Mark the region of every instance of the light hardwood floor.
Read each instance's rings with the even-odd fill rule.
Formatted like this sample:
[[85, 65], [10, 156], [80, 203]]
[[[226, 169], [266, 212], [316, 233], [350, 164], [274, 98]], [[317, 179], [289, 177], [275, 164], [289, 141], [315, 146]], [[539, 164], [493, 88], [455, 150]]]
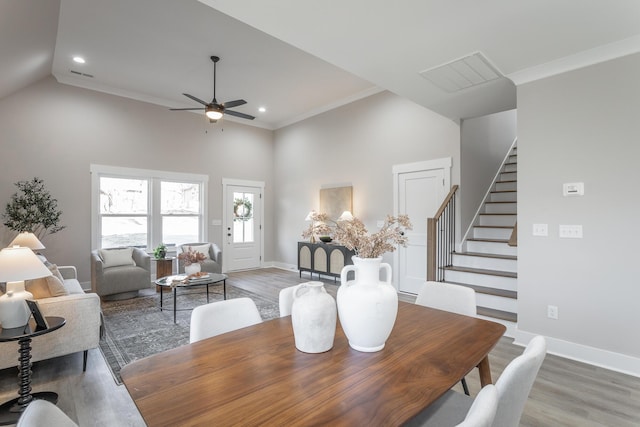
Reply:
[[[613, 427], [640, 426], [640, 378], [633, 377], [565, 359], [551, 355], [547, 355], [531, 393], [520, 426], [609, 426]], [[34, 363], [32, 385], [34, 391], [56, 391], [60, 396], [58, 406], [81, 426], [141, 426], [145, 425], [125, 387], [116, 385], [99, 350], [95, 349], [89, 352], [87, 372], [82, 373], [82, 353]], [[231, 274], [227, 286], [236, 286], [276, 300], [281, 288], [310, 280], [307, 273], [301, 278], [294, 272], [271, 268]], [[504, 337], [490, 354], [492, 373], [494, 382], [507, 364], [522, 352], [522, 348], [512, 344], [510, 339]], [[0, 402], [14, 398], [17, 392], [17, 369], [0, 370]], [[473, 396], [480, 390], [478, 374], [476, 370], [466, 377]], [[336, 285], [332, 279], [323, 278], [329, 292], [335, 295]], [[401, 296], [402, 300], [412, 302], [413, 297]], [[462, 391], [458, 384], [455, 388]]]

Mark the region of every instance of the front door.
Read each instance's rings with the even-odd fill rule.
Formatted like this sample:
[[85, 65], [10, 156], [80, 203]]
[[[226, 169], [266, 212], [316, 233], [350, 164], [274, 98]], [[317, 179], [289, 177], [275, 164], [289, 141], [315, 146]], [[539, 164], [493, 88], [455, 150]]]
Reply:
[[407, 214], [412, 222], [413, 230], [407, 230], [408, 243], [406, 248], [399, 246], [397, 257], [397, 285], [400, 292], [416, 294], [426, 279], [427, 239], [427, 219], [433, 216], [446, 196], [446, 183], [448, 182], [447, 169], [436, 164], [437, 168], [402, 172], [397, 175], [397, 213], [402, 214]]
[[223, 258], [226, 271], [244, 270], [261, 267], [262, 243], [262, 228], [261, 224], [262, 212], [262, 188], [244, 185], [226, 185], [224, 237], [226, 242]]

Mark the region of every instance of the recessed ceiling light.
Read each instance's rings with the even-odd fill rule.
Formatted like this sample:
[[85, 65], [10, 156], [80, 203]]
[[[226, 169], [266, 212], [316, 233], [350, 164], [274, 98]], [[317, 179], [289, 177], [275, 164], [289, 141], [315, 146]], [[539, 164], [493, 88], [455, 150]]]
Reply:
[[266, 108], [264, 107], [259, 107], [258, 111], [262, 113], [266, 112]]
[[73, 56], [73, 61], [80, 64], [84, 64], [86, 62], [85, 59], [79, 56], [75, 56], [74, 58]]

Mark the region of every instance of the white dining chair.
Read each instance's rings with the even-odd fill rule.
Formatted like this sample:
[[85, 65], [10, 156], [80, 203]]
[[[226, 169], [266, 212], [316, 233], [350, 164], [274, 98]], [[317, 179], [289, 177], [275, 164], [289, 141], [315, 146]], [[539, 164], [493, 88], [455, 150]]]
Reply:
[[[530, 391], [546, 354], [546, 339], [542, 336], [536, 336], [531, 340], [522, 354], [509, 363], [498, 379], [495, 385], [498, 395], [498, 404], [494, 420], [492, 424], [493, 427], [511, 427], [518, 426]], [[474, 401], [470, 397], [452, 390], [449, 390], [439, 399], [407, 423], [407, 426], [443, 427], [456, 425], [462, 422]]]
[[493, 384], [489, 384], [483, 387], [474, 400], [465, 418], [457, 427], [491, 427], [495, 417], [498, 405], [498, 393], [496, 388]]
[[[476, 306], [476, 295], [473, 289], [463, 286], [440, 282], [427, 281], [423, 284], [418, 293], [415, 303], [421, 305], [468, 316], [475, 317], [477, 313]], [[461, 381], [465, 394], [470, 395], [467, 383], [465, 377]]]
[[237, 298], [215, 302], [196, 307], [192, 312], [190, 324], [190, 343], [263, 322], [255, 303], [249, 298]]
[[300, 285], [290, 286], [291, 287], [283, 288], [279, 293], [279, 307], [280, 317], [283, 317], [291, 315], [294, 296], [295, 291], [299, 288]]
[[21, 415], [15, 427], [39, 427], [43, 426], [52, 427], [77, 427], [77, 424], [72, 421], [63, 411], [54, 404], [45, 400], [38, 399], [31, 402]]

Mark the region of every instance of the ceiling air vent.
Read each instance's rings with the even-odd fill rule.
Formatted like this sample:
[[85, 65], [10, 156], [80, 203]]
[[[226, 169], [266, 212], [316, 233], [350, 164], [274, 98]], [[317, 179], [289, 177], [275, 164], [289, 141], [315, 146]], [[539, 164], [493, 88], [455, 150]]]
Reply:
[[77, 75], [90, 78], [94, 78], [94, 76], [90, 74], [88, 74], [73, 70], [70, 70], [71, 73]]
[[419, 74], [437, 86], [446, 91], [452, 93], [488, 82], [499, 78], [503, 76], [489, 61], [480, 51], [475, 53], [436, 67], [422, 71]]

